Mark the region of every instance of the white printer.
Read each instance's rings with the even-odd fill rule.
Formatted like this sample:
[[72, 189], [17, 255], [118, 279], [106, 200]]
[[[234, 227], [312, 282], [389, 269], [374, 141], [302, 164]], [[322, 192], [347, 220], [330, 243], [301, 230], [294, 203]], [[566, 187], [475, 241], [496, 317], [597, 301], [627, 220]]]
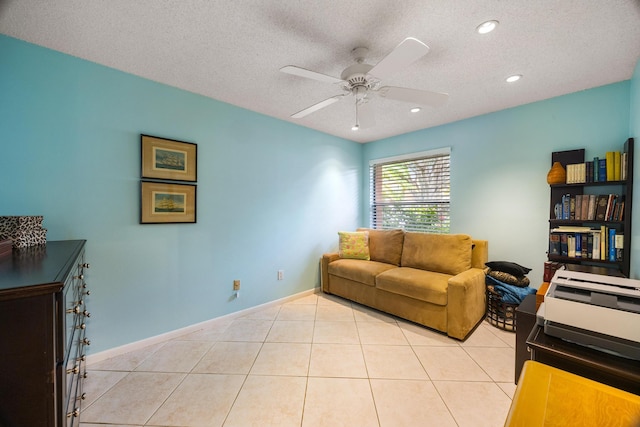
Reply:
[[640, 360], [640, 280], [636, 280], [567, 270], [557, 270], [546, 293], [538, 315], [544, 318], [544, 332], [549, 335], [618, 354], [625, 357]]

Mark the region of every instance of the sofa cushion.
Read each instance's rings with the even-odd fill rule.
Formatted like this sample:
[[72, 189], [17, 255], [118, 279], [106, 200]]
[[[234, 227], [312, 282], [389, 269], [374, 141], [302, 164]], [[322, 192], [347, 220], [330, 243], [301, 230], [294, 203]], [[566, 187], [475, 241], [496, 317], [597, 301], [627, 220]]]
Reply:
[[429, 233], [407, 232], [405, 236], [401, 262], [401, 266], [415, 268], [435, 272], [454, 275], [458, 274], [471, 268], [472, 240], [470, 236], [461, 234], [433, 234]]
[[370, 259], [376, 261], [391, 264], [398, 266], [400, 265], [403, 247], [405, 231], [397, 229], [393, 230], [380, 230], [363, 228], [359, 228], [358, 231], [367, 231], [369, 234], [369, 243]]
[[375, 286], [375, 277], [379, 274], [390, 269], [394, 269], [398, 268], [392, 265], [378, 262], [352, 259], [339, 259], [328, 264], [328, 274], [359, 282], [371, 286]]
[[339, 254], [340, 258], [370, 260], [369, 243], [369, 236], [368, 232], [349, 232], [339, 231]]
[[386, 271], [377, 276], [376, 281], [376, 287], [382, 290], [439, 305], [444, 306], [447, 304], [447, 299], [448, 279], [453, 276], [447, 274], [439, 273], [412, 268], [402, 267]]

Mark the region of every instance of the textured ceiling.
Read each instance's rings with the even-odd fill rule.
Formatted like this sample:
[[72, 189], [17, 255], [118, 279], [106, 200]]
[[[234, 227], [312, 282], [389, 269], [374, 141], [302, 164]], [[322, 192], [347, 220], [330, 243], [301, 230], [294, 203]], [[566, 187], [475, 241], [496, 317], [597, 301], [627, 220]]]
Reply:
[[[233, 1], [181, 0], [47, 0], [0, 0], [0, 33], [228, 103], [340, 137], [364, 143], [631, 78], [640, 54], [640, 0], [400, 0], [393, 2], [386, 0], [237, 0]], [[418, 114], [409, 113], [409, 104], [378, 97], [370, 101], [376, 117], [376, 126], [354, 132], [355, 110], [351, 97], [298, 120], [289, 117], [294, 113], [343, 91], [335, 85], [284, 74], [278, 70], [285, 65], [295, 65], [336, 77], [353, 62], [351, 50], [362, 45], [370, 50], [366, 62], [374, 65], [407, 37], [415, 37], [432, 48], [428, 54], [404, 70], [384, 80], [383, 84], [449, 93], [450, 99], [444, 107], [426, 107]], [[474, 29], [489, 18], [501, 22], [494, 32], [479, 36]], [[506, 84], [505, 77], [518, 73], [524, 76], [518, 83]]]

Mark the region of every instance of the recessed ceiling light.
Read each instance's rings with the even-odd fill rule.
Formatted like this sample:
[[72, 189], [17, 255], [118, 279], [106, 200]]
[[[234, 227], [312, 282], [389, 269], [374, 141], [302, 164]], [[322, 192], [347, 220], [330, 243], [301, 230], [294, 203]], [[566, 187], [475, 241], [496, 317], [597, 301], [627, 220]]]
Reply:
[[522, 77], [522, 75], [518, 74], [517, 75], [513, 75], [506, 78], [506, 82], [511, 83], [515, 82], [521, 79]]
[[476, 29], [476, 31], [480, 34], [484, 34], [488, 33], [492, 31], [497, 27], [498, 23], [498, 21], [494, 20], [489, 20], [479, 25]]
[[410, 112], [415, 113], [419, 112], [420, 110], [421, 112], [421, 108], [419, 107], [413, 107], [415, 108], [411, 108]]
[[360, 128], [359, 127], [358, 125], [354, 125], [351, 129], [352, 131], [356, 131]]

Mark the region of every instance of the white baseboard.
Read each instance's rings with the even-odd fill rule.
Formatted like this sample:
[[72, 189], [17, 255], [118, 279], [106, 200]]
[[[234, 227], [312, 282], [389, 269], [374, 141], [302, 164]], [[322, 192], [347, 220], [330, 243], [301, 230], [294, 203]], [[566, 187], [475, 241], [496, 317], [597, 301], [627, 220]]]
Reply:
[[87, 355], [87, 366], [100, 362], [104, 360], [130, 352], [155, 344], [162, 342], [212, 326], [219, 322], [229, 321], [270, 307], [275, 306], [317, 293], [321, 293], [320, 288], [314, 288], [287, 297], [236, 312], [168, 332], [141, 340], [113, 348], [93, 354]]

